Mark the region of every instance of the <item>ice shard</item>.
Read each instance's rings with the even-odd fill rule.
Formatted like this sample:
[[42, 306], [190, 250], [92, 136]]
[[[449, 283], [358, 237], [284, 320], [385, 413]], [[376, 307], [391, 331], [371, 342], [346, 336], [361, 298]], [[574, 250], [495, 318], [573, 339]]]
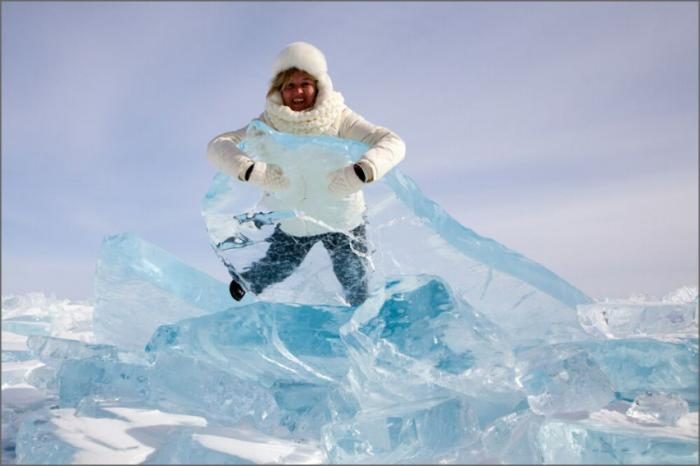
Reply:
[[613, 414], [607, 413], [588, 420], [577, 421], [553, 420], [544, 423], [537, 435], [537, 441], [544, 464], [698, 464], [697, 439], [681, 434], [674, 435], [668, 432], [641, 429], [633, 424], [626, 423]]
[[540, 355], [530, 354], [526, 360], [526, 367], [522, 367], [521, 371], [524, 375], [519, 379], [528, 394], [528, 403], [532, 411], [537, 414], [548, 415], [575, 412], [589, 412], [599, 410], [615, 399], [615, 395], [612, 383], [589, 354], [584, 351], [563, 352], [553, 352], [553, 357], [545, 359]]
[[676, 394], [668, 394], [661, 392], [656, 393], [652, 392], [647, 392], [635, 398], [632, 406], [626, 412], [627, 416], [641, 420], [641, 421], [655, 424], [672, 425], [677, 424], [679, 420], [688, 414], [688, 402]]
[[126, 350], [142, 350], [157, 327], [161, 324], [225, 309], [234, 305], [226, 285], [199, 271], [188, 266], [166, 251], [131, 234], [120, 234], [106, 238], [102, 244], [95, 277], [95, 305], [94, 328], [96, 339], [103, 343], [116, 345]]
[[528, 464], [543, 464], [543, 458], [537, 440], [537, 436], [546, 418], [542, 416], [534, 414], [531, 410], [521, 409], [497, 419], [485, 428], [481, 440], [482, 446], [481, 463]]
[[631, 302], [604, 302], [578, 306], [579, 320], [584, 329], [592, 335], [611, 339], [630, 338], [634, 337], [641, 338], [647, 337], [667, 341], [679, 341], [697, 336], [698, 332], [698, 304], [696, 296], [694, 301], [681, 302], [675, 301]]

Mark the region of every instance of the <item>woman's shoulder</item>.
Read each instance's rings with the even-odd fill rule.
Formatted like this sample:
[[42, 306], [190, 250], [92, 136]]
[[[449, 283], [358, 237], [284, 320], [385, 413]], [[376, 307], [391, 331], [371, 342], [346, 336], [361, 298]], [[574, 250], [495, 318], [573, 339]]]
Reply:
[[356, 112], [346, 105], [345, 105], [343, 109], [340, 113], [338, 119], [341, 126], [354, 123], [358, 120], [363, 120], [364, 118], [360, 114]]
[[344, 105], [344, 108], [339, 112], [334, 124], [332, 126], [330, 133], [336, 136], [341, 136], [350, 122], [355, 119], [355, 114], [351, 109]]
[[363, 127], [370, 124], [361, 114], [357, 112], [346, 106], [340, 114], [338, 120], [338, 124], [340, 132], [346, 132], [352, 129], [352, 128], [360, 126]]

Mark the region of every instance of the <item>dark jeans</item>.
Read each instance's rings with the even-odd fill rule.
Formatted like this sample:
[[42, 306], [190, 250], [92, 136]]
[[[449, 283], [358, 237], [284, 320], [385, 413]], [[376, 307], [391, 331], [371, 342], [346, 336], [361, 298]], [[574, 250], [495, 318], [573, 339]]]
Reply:
[[284, 280], [301, 264], [308, 253], [317, 242], [321, 241], [329, 253], [335, 275], [343, 287], [347, 301], [353, 306], [361, 305], [368, 297], [368, 268], [369, 262], [367, 256], [368, 250], [365, 225], [363, 224], [348, 233], [327, 233], [305, 237], [292, 236], [282, 231], [278, 225], [273, 233], [266, 241], [270, 243], [269, 249], [264, 257], [253, 264], [240, 275], [247, 282], [250, 289], [256, 294], [261, 293], [266, 287]]

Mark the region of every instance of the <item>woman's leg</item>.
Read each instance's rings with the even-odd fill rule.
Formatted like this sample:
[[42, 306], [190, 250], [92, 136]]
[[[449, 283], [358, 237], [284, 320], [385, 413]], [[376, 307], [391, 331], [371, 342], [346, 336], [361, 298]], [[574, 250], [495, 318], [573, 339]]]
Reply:
[[368, 298], [368, 270], [369, 266], [368, 249], [365, 224], [363, 224], [346, 234], [342, 233], [330, 233], [323, 235], [322, 241], [330, 256], [336, 276], [344, 289], [345, 296], [350, 305], [357, 306], [363, 303]]
[[251, 265], [248, 269], [240, 274], [255, 294], [261, 293], [266, 287], [284, 280], [300, 265], [312, 247], [319, 238], [318, 236], [306, 237], [296, 237], [283, 232], [278, 225], [272, 235], [266, 240], [270, 245], [265, 256]]

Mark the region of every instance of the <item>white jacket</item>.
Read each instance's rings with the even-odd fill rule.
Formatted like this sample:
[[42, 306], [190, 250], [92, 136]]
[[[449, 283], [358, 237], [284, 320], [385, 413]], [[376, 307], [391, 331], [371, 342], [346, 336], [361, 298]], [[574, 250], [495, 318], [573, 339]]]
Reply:
[[[359, 161], [368, 175], [368, 184], [381, 178], [405, 157], [405, 143], [397, 134], [385, 128], [372, 124], [345, 106], [333, 124], [323, 134], [359, 141], [371, 146]], [[325, 198], [315, 199], [313, 205], [326, 207], [315, 212], [309, 209], [309, 205], [286, 206], [303, 210], [307, 215], [318, 219], [333, 230], [342, 231], [350, 231], [363, 222], [361, 214], [365, 209], [364, 198], [361, 191], [351, 196], [340, 200], [328, 193]], [[208, 143], [207, 157], [217, 169], [241, 181], [246, 171], [253, 161], [237, 147], [246, 134], [247, 126], [238, 130], [219, 134]], [[286, 233], [296, 236], [310, 236], [330, 231], [317, 222], [307, 220], [302, 217], [282, 220], [280, 226]], [[277, 129], [264, 114], [258, 118], [269, 126]], [[323, 192], [318, 190], [316, 196], [324, 196]], [[325, 183], [326, 179], [318, 182]]]

